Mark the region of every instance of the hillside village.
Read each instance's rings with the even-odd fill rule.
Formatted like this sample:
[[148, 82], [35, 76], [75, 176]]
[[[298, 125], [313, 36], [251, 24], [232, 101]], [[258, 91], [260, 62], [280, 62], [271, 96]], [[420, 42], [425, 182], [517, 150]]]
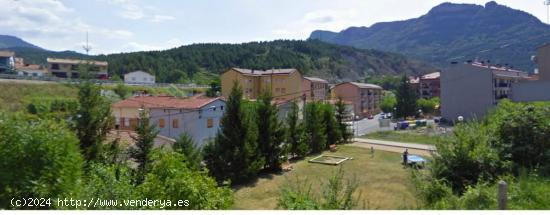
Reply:
[[[400, 209], [443, 210], [549, 209], [550, 129], [550, 40], [537, 46], [533, 56], [522, 56], [531, 60], [533, 71], [527, 71], [486, 58], [456, 58], [438, 69], [413, 60], [398, 60], [399, 64], [376, 61], [379, 67], [408, 68], [394, 74], [333, 65], [344, 62], [332, 56], [303, 67], [281, 66], [276, 62], [266, 66], [264, 61], [256, 67], [241, 65], [229, 66], [213, 73], [205, 71], [232, 62], [200, 67], [194, 75], [208, 73], [208, 83], [176, 80], [150, 66], [123, 65], [104, 56], [66, 57], [49, 56], [36, 63], [9, 49], [0, 49], [0, 117], [0, 209], [165, 209], [218, 210], [222, 209], [299, 210]], [[55, 201], [36, 207], [19, 203], [26, 194]], [[326, 42], [341, 43], [345, 33], [315, 32], [311, 37], [332, 36]], [[98, 200], [94, 207], [63, 203], [62, 198]], [[172, 201], [161, 205], [148, 203], [152, 198]], [[118, 200], [135, 200], [137, 204], [119, 204]], [[177, 72], [183, 68], [161, 68]], [[238, 60], [253, 62], [255, 57]], [[497, 7], [493, 1], [484, 7]], [[320, 38], [313, 43], [325, 43]], [[438, 65], [442, 62], [426, 62]]]

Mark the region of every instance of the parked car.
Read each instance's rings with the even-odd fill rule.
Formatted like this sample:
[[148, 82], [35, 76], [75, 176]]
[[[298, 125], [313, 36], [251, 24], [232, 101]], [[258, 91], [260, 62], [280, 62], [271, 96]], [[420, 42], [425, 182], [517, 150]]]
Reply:
[[372, 114], [370, 116], [369, 114], [367, 118], [369, 119], [373, 119], [374, 117]]

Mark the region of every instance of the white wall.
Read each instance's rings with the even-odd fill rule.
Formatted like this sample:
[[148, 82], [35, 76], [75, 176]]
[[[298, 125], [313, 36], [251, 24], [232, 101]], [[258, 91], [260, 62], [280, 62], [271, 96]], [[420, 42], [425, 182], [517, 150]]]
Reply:
[[153, 76], [145, 72], [140, 71], [136, 71], [124, 75], [124, 82], [126, 83], [130, 83], [137, 84], [135, 83], [154, 84], [155, 82], [155, 76]]

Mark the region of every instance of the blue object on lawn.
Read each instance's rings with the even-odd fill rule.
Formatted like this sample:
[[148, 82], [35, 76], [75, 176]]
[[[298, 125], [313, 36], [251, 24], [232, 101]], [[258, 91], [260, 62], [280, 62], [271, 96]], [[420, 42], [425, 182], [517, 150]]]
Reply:
[[408, 164], [416, 164], [425, 163], [426, 161], [425, 159], [419, 156], [415, 155], [409, 155], [408, 154], [407, 159]]

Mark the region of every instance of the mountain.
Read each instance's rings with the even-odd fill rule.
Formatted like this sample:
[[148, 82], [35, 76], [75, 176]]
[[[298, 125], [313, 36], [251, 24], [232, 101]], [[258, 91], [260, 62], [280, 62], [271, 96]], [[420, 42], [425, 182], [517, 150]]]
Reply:
[[201, 82], [204, 76], [215, 77], [230, 67], [235, 67], [259, 69], [286, 68], [291, 67], [296, 68], [306, 75], [312, 75], [321, 77], [333, 82], [344, 80], [354, 81], [362, 80], [367, 76], [372, 76], [382, 74], [421, 74], [434, 71], [434, 67], [418, 61], [409, 59], [401, 55], [372, 50], [364, 50], [351, 47], [334, 45], [318, 41], [279, 40], [268, 42], [253, 42], [238, 44], [194, 44], [163, 51], [154, 51], [116, 54], [97, 57], [109, 62], [109, 69], [115, 76], [139, 69], [153, 72], [161, 82], [184, 82], [191, 79], [195, 82]]
[[14, 36], [4, 35], [0, 35], [0, 49], [4, 49], [8, 48], [19, 47], [31, 48], [38, 49], [43, 49], [39, 47], [25, 41], [19, 38]]
[[492, 1], [484, 5], [443, 3], [433, 8], [426, 14], [417, 18], [401, 21], [377, 23], [369, 27], [351, 27], [339, 32], [322, 31], [318, 30], [311, 33], [310, 38], [336, 44], [352, 46], [358, 48], [375, 49], [403, 54], [445, 68], [451, 61], [463, 61], [472, 60], [476, 58], [487, 59], [499, 64], [508, 64], [518, 68], [531, 71], [535, 65], [531, 62], [530, 57], [534, 54], [536, 47], [550, 41], [550, 26], [542, 22], [535, 17], [525, 12], [504, 6]]
[[362, 80], [367, 76], [374, 76], [382, 74], [422, 74], [436, 70], [433, 66], [414, 60], [409, 59], [401, 55], [372, 50], [357, 49], [352, 47], [335, 45], [317, 41], [305, 41], [280, 40], [268, 42], [254, 42], [238, 44], [194, 44], [162, 51], [151, 51], [92, 56], [87, 56], [73, 51], [55, 52], [33, 47], [13, 47], [8, 49], [15, 52], [17, 57], [23, 57], [26, 63], [45, 64], [46, 57], [105, 60], [109, 62], [109, 72], [111, 76], [121, 76], [126, 73], [137, 70], [144, 70], [155, 74], [159, 82], [178, 83], [187, 82], [206, 83], [215, 78], [222, 72], [231, 67], [237, 67], [259, 69], [284, 68], [290, 67], [297, 68], [306, 75], [313, 75], [328, 79], [333, 82], [340, 81], [353, 81]]

